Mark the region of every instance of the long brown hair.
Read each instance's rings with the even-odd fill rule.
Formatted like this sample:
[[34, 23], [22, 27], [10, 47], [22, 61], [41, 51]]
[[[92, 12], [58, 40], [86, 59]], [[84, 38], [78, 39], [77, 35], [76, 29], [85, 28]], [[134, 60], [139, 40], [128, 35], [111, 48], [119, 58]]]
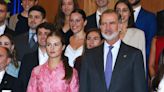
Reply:
[[[57, 29], [61, 30], [64, 25], [65, 19], [65, 15], [62, 11], [63, 0], [58, 0], [58, 6], [57, 15], [55, 17], [54, 24]], [[78, 9], [79, 7], [77, 0], [72, 0], [74, 4], [74, 9]]]
[[[72, 67], [69, 66], [68, 62], [68, 58], [64, 55], [64, 51], [63, 50], [61, 57], [62, 61], [64, 65], [65, 73], [65, 75], [63, 79], [67, 80], [71, 80], [73, 71]], [[65, 45], [65, 41], [61, 33], [57, 30], [56, 31], [52, 31], [47, 37], [47, 38], [50, 37], [55, 36], [59, 37], [62, 43], [62, 45]]]

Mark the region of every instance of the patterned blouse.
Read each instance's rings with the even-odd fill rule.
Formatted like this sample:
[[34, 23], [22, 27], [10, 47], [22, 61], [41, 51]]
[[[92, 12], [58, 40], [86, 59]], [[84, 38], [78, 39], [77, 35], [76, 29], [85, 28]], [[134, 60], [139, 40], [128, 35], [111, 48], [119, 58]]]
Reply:
[[35, 67], [32, 72], [30, 80], [28, 85], [27, 92], [79, 92], [79, 83], [78, 74], [76, 70], [74, 68], [73, 71], [72, 78], [70, 82], [69, 83], [64, 79], [63, 79], [65, 75], [65, 71], [64, 69], [63, 62], [60, 62], [55, 69], [50, 69], [48, 65], [48, 62], [40, 66]]

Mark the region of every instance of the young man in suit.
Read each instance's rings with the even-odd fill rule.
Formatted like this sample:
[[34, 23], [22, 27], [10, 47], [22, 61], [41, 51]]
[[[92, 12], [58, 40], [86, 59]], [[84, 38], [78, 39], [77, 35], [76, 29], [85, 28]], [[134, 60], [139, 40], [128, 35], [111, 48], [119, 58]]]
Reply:
[[0, 92], [3, 92], [3, 90], [9, 91], [9, 90], [13, 92], [21, 92], [15, 89], [19, 89], [20, 85], [18, 85], [18, 81], [19, 82], [15, 77], [13, 77], [6, 73], [6, 68], [9, 63], [11, 60], [11, 55], [10, 50], [4, 47], [1, 47], [0, 45]]
[[34, 6], [29, 9], [28, 16], [28, 24], [30, 28], [29, 31], [16, 37], [14, 40], [15, 40], [15, 45], [17, 53], [17, 59], [21, 61], [21, 60], [25, 54], [30, 53], [31, 53], [37, 50], [38, 46], [37, 42], [36, 31], [37, 26], [42, 23], [45, 22], [46, 13], [45, 9], [42, 6], [36, 5]]
[[6, 33], [11, 35], [14, 36], [15, 36], [14, 31], [8, 28], [5, 22], [6, 22], [7, 12], [8, 7], [7, 9], [7, 4], [4, 0], [0, 0], [0, 35], [5, 34], [6, 34]]
[[146, 92], [146, 84], [144, 67], [143, 60], [142, 52], [139, 50], [133, 47], [129, 46], [122, 42], [119, 38], [119, 17], [117, 13], [113, 10], [107, 10], [102, 13], [100, 21], [100, 26], [101, 32], [105, 40], [103, 44], [93, 49], [87, 50], [85, 52], [82, 60], [82, 64], [80, 76], [80, 92]]
[[91, 28], [99, 28], [99, 24], [100, 16], [102, 13], [104, 11], [109, 8], [108, 7], [109, 0], [95, 0], [95, 2], [97, 6], [97, 11], [91, 15], [87, 17], [87, 23], [86, 28], [85, 26], [86, 31], [90, 29]]
[[[142, 8], [141, 4], [141, 0], [128, 0], [132, 6], [134, 11], [134, 14], [135, 26], [140, 29], [144, 31], [146, 40], [146, 61], [148, 61], [150, 52], [151, 45], [152, 39], [156, 34], [157, 30], [157, 27], [156, 18], [155, 14], [152, 13]], [[148, 67], [148, 62], [147, 63], [147, 69]]]
[[23, 92], [27, 92], [26, 91], [28, 84], [31, 74], [32, 70], [35, 66], [44, 64], [47, 61], [48, 57], [47, 53], [46, 52], [46, 40], [47, 36], [51, 31], [55, 31], [54, 25], [46, 22], [41, 24], [37, 27], [36, 31], [38, 42], [39, 47], [38, 48], [35, 52], [24, 55], [23, 59], [22, 60], [20, 69], [18, 77], [23, 83]]

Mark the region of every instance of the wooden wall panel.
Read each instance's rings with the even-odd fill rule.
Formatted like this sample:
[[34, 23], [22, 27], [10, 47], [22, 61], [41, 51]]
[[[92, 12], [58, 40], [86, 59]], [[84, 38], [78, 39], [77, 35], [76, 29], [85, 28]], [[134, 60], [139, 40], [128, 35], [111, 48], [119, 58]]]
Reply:
[[141, 0], [141, 3], [142, 5], [145, 9], [154, 13], [157, 13], [159, 11], [164, 10], [164, 0]]
[[[58, 0], [39, 0], [39, 5], [41, 5], [46, 9], [47, 15], [46, 19], [50, 22], [53, 22], [54, 20], [54, 18], [57, 12], [58, 2]], [[82, 8], [83, 10], [84, 6], [84, 1], [82, 0], [78, 0], [78, 1], [80, 8]]]
[[[55, 16], [57, 11], [58, 0], [39, 0], [39, 4], [41, 5], [46, 9], [47, 13], [47, 20], [51, 22], [53, 22]], [[140, 0], [143, 2], [141, 2], [143, 7], [149, 11], [156, 13], [157, 12], [163, 9], [164, 9], [164, 0]], [[87, 15], [89, 15], [95, 12], [96, 10], [95, 0], [78, 0], [78, 1], [80, 8], [84, 9]], [[115, 4], [117, 1], [118, 0], [109, 0], [110, 2], [108, 6], [110, 7], [108, 8], [113, 8]]]

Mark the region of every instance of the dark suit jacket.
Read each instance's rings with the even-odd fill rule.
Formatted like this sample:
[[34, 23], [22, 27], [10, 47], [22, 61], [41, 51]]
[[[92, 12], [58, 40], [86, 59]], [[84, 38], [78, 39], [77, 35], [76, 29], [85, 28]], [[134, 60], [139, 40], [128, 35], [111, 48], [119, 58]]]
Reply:
[[16, 78], [13, 77], [6, 73], [5, 73], [3, 77], [2, 81], [0, 85], [0, 92], [3, 90], [12, 90], [13, 91], [16, 79]]
[[37, 43], [31, 48], [30, 49], [29, 40], [29, 32], [27, 32], [18, 36], [14, 39], [15, 43], [15, 46], [17, 54], [17, 59], [21, 61], [24, 55], [28, 53], [31, 53], [37, 50], [38, 46], [38, 43]]
[[26, 92], [26, 91], [28, 84], [31, 74], [32, 70], [35, 66], [39, 65], [38, 50], [36, 51], [35, 52], [24, 55], [24, 56], [21, 63], [19, 74], [18, 76], [19, 80], [23, 81], [22, 82], [23, 87], [23, 91], [21, 92]]
[[135, 48], [131, 47], [127, 45], [122, 42], [120, 47], [119, 51], [114, 68], [112, 75], [111, 83], [108, 91], [107, 89], [105, 81], [104, 71], [103, 56], [104, 58], [103, 51], [104, 46], [103, 44], [96, 48], [89, 50], [87, 50], [84, 54], [82, 61], [82, 64], [80, 76], [80, 92], [146, 92], [146, 82], [144, 68], [143, 59], [141, 51]]
[[90, 29], [91, 28], [98, 28], [96, 20], [96, 11], [95, 13], [87, 17], [87, 24], [85, 28], [86, 31]]
[[153, 37], [155, 36], [157, 29], [156, 16], [154, 14], [147, 11], [142, 8], [141, 9], [137, 18], [135, 25], [136, 27], [144, 31], [146, 39], [146, 57], [148, 61], [150, 51], [151, 43]]
[[14, 31], [10, 29], [6, 26], [4, 33], [5, 34], [9, 34], [14, 37], [15, 37], [15, 32]]

